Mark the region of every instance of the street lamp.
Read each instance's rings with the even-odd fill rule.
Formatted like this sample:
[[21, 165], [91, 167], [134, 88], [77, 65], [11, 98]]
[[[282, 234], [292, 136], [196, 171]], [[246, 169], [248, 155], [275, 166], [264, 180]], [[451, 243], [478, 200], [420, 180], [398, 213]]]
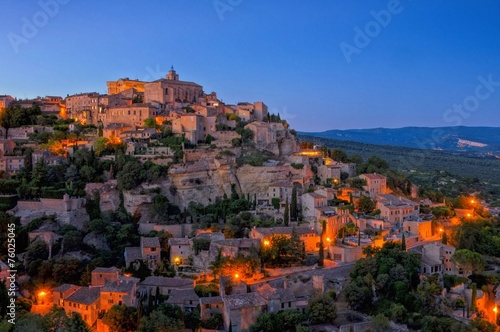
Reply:
[[493, 309], [493, 310], [495, 314], [495, 325], [497, 325], [497, 315], [498, 309], [496, 305]]
[[42, 290], [42, 292], [41, 290], [38, 294], [39, 299], [42, 305], [43, 303], [44, 305], [44, 299], [47, 293], [46, 292]]

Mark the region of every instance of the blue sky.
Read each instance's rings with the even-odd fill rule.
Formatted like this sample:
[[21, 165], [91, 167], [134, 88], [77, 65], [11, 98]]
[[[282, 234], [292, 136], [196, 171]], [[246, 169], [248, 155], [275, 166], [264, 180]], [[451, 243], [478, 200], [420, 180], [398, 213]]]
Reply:
[[[206, 92], [216, 91], [226, 103], [262, 100], [274, 111], [287, 118], [294, 128], [303, 131], [320, 131], [330, 129], [418, 126], [500, 126], [500, 50], [500, 2], [496, 0], [467, 1], [463, 0], [340, 1], [322, 0], [311, 2], [292, 0], [265, 1], [261, 0], [170, 0], [148, 1], [110, 0], [102, 1], [54, 0], [28, 1], [4, 0], [1, 5], [0, 36], [0, 93], [20, 98], [48, 95], [62, 95], [94, 91], [106, 93], [106, 81], [126, 77], [151, 80], [163, 77], [173, 64], [182, 80], [194, 81], [204, 86]], [[340, 45], [357, 48], [355, 52], [346, 57]], [[364, 39], [358, 36], [356, 30], [366, 34]], [[467, 109], [453, 108], [468, 103]], [[42, 4], [52, 4], [49, 9], [44, 9]], [[377, 23], [377, 15], [386, 20]], [[26, 28], [33, 23], [36, 31]]]

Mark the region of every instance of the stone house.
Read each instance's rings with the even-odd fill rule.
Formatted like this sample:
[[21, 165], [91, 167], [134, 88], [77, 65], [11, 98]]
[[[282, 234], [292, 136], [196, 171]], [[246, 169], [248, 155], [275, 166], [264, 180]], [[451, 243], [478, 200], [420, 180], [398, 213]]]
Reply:
[[219, 314], [223, 315], [224, 309], [224, 302], [221, 296], [214, 296], [210, 297], [204, 297], [200, 298], [200, 317], [203, 321], [213, 317], [215, 314]]
[[153, 271], [157, 268], [160, 263], [161, 259], [160, 254], [161, 252], [159, 239], [156, 237], [145, 237], [141, 236], [140, 241], [140, 247], [126, 247], [124, 253], [126, 266], [129, 267], [131, 263], [137, 260], [144, 260], [149, 268]]
[[297, 300], [292, 290], [283, 288], [275, 288], [266, 283], [262, 285], [257, 288], [256, 292], [260, 294], [267, 303], [267, 312], [278, 312], [282, 310], [295, 310]]
[[372, 199], [376, 198], [380, 194], [388, 194], [387, 182], [387, 178], [385, 176], [375, 173], [372, 174], [363, 174], [359, 176], [360, 178], [366, 180], [366, 185], [362, 187], [367, 191]]
[[103, 286], [107, 280], [112, 281], [118, 280], [120, 275], [121, 275], [121, 270], [115, 267], [106, 268], [104, 267], [96, 267], [91, 273], [91, 285], [94, 286]]
[[200, 299], [195, 292], [193, 288], [189, 289], [180, 289], [172, 290], [168, 299], [166, 302], [167, 303], [179, 306], [184, 312], [191, 312], [195, 311], [200, 304]]
[[149, 276], [138, 285], [138, 291], [141, 295], [146, 297], [153, 296], [161, 295], [166, 296], [171, 294], [175, 290], [194, 289], [194, 282], [192, 279], [180, 278], [176, 277], [174, 278], [170, 278], [159, 276]]
[[403, 197], [399, 197], [389, 194], [379, 194], [376, 196], [377, 202], [375, 207], [381, 211], [381, 217], [390, 222], [395, 223], [402, 222], [406, 220], [417, 220], [419, 217], [419, 204], [412, 201]]
[[430, 220], [418, 220], [420, 221], [412, 220], [405, 220], [402, 225], [404, 230], [411, 233], [416, 234], [417, 234], [420, 240], [425, 240], [433, 236], [432, 229], [432, 221]]
[[137, 286], [140, 280], [141, 279], [136, 278], [120, 276], [119, 280], [107, 280], [100, 290], [100, 308], [101, 312], [105, 312], [109, 310], [113, 305], [123, 305], [132, 306], [136, 307], [138, 303], [136, 295], [137, 291]]
[[249, 238], [241, 238], [237, 239], [228, 239], [212, 241], [209, 248], [209, 257], [210, 261], [213, 261], [217, 255], [220, 249], [222, 257], [229, 257], [234, 258], [239, 255], [249, 256], [258, 252], [261, 245], [261, 241], [257, 239]]
[[291, 237], [293, 230], [297, 233], [304, 246], [304, 250], [307, 252], [314, 252], [318, 250], [319, 246], [320, 238], [317, 234], [315, 230], [308, 226], [298, 226], [296, 227], [283, 227], [261, 228], [254, 227], [250, 232], [249, 237], [253, 239], [257, 239], [261, 241], [262, 245], [266, 246], [270, 245], [271, 240], [274, 235], [283, 235], [289, 237]]
[[[96, 287], [83, 287], [75, 286], [77, 289], [73, 291], [70, 295], [63, 299], [60, 306], [64, 309], [67, 315], [70, 315], [74, 312], [80, 314], [83, 320], [91, 327], [92, 327], [96, 324], [100, 310], [100, 288]], [[76, 288], [71, 288], [72, 290]]]
[[266, 306], [267, 304], [264, 298], [258, 292], [223, 296], [224, 306], [223, 316], [225, 329], [227, 331], [231, 330], [234, 332], [248, 331], [249, 327], [255, 322], [258, 316], [266, 311]]
[[301, 198], [302, 204], [302, 214], [304, 218], [310, 217], [315, 217], [316, 213], [315, 212], [315, 208], [322, 207], [326, 207], [327, 205], [327, 198], [324, 196], [314, 192], [310, 192], [312, 193], [307, 193], [303, 194]]
[[431, 274], [435, 273], [444, 274], [458, 274], [459, 272], [451, 260], [451, 258], [454, 253], [456, 249], [452, 246], [446, 245], [440, 242], [434, 242], [427, 244], [422, 247], [422, 263], [421, 272], [425, 274]]
[[171, 238], [168, 240], [169, 252], [169, 259], [171, 264], [180, 265], [187, 265], [190, 256], [193, 255], [192, 245], [192, 241], [187, 238]]

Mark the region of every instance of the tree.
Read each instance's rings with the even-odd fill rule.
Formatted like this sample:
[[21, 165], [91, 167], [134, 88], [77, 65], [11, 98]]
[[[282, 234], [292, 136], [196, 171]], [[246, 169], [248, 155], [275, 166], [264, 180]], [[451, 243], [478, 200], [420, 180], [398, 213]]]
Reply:
[[324, 220], [320, 220], [321, 228], [321, 232], [319, 246], [319, 255], [318, 266], [323, 267], [324, 265], [324, 250], [323, 245], [324, 247], [323, 240], [323, 236], [326, 230], [326, 221]]
[[332, 298], [326, 294], [321, 294], [310, 299], [306, 308], [306, 314], [311, 324], [317, 324], [328, 323], [333, 324], [336, 317], [336, 307], [334, 302]]
[[132, 159], [127, 161], [124, 166], [122, 170], [117, 174], [117, 181], [119, 189], [124, 190], [130, 190], [137, 187], [146, 177], [146, 174], [143, 165], [136, 159]]
[[286, 200], [285, 208], [284, 213], [284, 222], [285, 226], [288, 226], [289, 224], [290, 218], [289, 211], [289, 207], [288, 200]]
[[442, 239], [442, 243], [446, 245], [448, 244], [448, 240], [446, 232], [443, 232]]
[[358, 209], [363, 212], [367, 214], [371, 213], [375, 207], [377, 205], [376, 204], [371, 198], [366, 196], [363, 196], [359, 199], [358, 204]]
[[348, 161], [348, 157], [347, 154], [341, 149], [335, 148], [331, 150], [330, 151], [330, 158], [331, 158], [336, 161], [341, 162], [346, 162]]
[[401, 249], [404, 251], [406, 251], [406, 244], [405, 233], [404, 230], [402, 236]]
[[290, 216], [292, 221], [297, 221], [298, 214], [297, 197], [297, 190], [296, 186], [293, 186], [292, 193], [290, 211]]
[[124, 332], [133, 331], [137, 329], [137, 310], [135, 307], [131, 307], [124, 305], [114, 305], [111, 309], [106, 312], [102, 319], [105, 324], [109, 326], [112, 331], [120, 332]]
[[148, 317], [142, 317], [139, 325], [138, 332], [183, 332], [185, 331], [183, 322], [179, 319], [176, 319], [176, 316], [171, 316], [164, 312], [159, 308], [152, 312]]
[[156, 128], [156, 120], [153, 118], [146, 118], [144, 121], [144, 127], [149, 128]]
[[462, 269], [464, 277], [468, 277], [470, 274], [475, 273], [479, 274], [484, 270], [485, 262], [484, 258], [481, 254], [471, 251], [467, 249], [462, 249], [455, 251], [451, 258], [452, 261], [457, 267]]
[[378, 314], [378, 315], [374, 317], [372, 321], [372, 325], [375, 329], [378, 332], [382, 332], [387, 331], [390, 325], [390, 321], [389, 320], [386, 316], [382, 314]]

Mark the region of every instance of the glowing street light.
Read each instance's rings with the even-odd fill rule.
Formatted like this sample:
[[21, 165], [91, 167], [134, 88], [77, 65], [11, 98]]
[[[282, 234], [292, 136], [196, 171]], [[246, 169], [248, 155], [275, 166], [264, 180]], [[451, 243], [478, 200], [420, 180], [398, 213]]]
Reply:
[[267, 240], [265, 240], [264, 243], [265, 246], [269, 246], [270, 244], [271, 243]]
[[239, 274], [237, 273], [234, 275], [235, 279], [239, 279]]
[[174, 259], [174, 263], [177, 265], [181, 264], [180, 263], [180, 258], [179, 257], [175, 257]]
[[497, 317], [498, 309], [496, 305], [493, 309], [493, 310], [495, 314], [495, 325], [497, 325]]
[[440, 228], [439, 231], [440, 232], [442, 233], [444, 231], [443, 228]]

